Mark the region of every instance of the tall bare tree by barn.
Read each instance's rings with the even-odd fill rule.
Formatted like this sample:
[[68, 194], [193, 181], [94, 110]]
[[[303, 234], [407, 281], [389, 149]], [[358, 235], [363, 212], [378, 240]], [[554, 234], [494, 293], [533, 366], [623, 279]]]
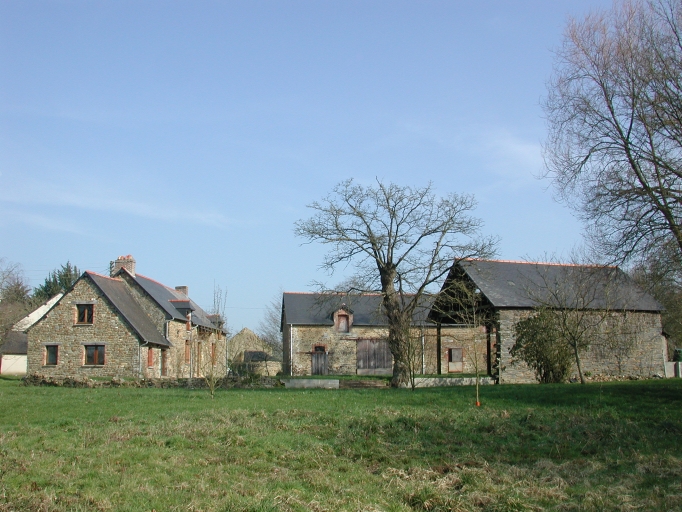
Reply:
[[646, 255], [671, 242], [682, 253], [682, 0], [636, 1], [615, 2], [612, 11], [592, 13], [583, 20], [571, 20], [567, 26], [562, 47], [557, 52], [555, 71], [544, 106], [549, 126], [549, 136], [545, 145], [547, 175], [553, 182], [560, 197], [577, 210], [588, 225], [592, 239], [601, 252], [621, 261]]
[[298, 221], [295, 226], [296, 234], [311, 242], [319, 242], [330, 245], [322, 266], [332, 273], [339, 264], [353, 262], [358, 272], [351, 281], [353, 290], [342, 290], [364, 293], [382, 293], [382, 311], [388, 319], [388, 343], [394, 360], [392, 386], [409, 383], [410, 329], [413, 312], [424, 303], [425, 298], [451, 267], [454, 261], [466, 258], [482, 258], [492, 255], [497, 239], [480, 236], [482, 222], [471, 215], [476, 203], [472, 196], [453, 194], [437, 198], [430, 184], [422, 188], [405, 187], [377, 180], [376, 186], [363, 186], [348, 180], [338, 184], [329, 196], [308, 206], [316, 212], [310, 219]]

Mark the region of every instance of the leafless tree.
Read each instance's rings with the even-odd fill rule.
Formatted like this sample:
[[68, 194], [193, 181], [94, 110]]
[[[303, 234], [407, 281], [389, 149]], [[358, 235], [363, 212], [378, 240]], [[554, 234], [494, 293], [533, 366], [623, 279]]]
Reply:
[[430, 184], [422, 188], [405, 187], [377, 180], [376, 186], [363, 186], [349, 180], [339, 183], [326, 198], [308, 205], [315, 213], [311, 218], [295, 223], [295, 233], [310, 242], [320, 242], [330, 247], [321, 266], [331, 272], [340, 264], [353, 262], [356, 270], [353, 293], [382, 293], [382, 311], [388, 321], [388, 343], [394, 360], [391, 386], [398, 386], [409, 383], [410, 334], [413, 315], [417, 308], [423, 307], [426, 296], [437, 292], [436, 286], [456, 260], [465, 258], [488, 257], [493, 253], [497, 240], [480, 234], [482, 221], [470, 215], [476, 204], [473, 196], [453, 194], [437, 198]]
[[663, 305], [664, 309], [661, 314], [663, 329], [668, 338], [668, 357], [672, 361], [674, 348], [682, 345], [682, 256], [675, 245], [668, 244], [660, 248], [659, 252], [650, 256], [646, 261], [640, 261], [630, 269], [630, 274], [637, 283]]
[[283, 342], [281, 330], [282, 292], [281, 289], [270, 301], [265, 308], [263, 316], [258, 325], [256, 332], [260, 339], [266, 343], [276, 357], [281, 358]]
[[214, 298], [209, 317], [215, 328], [212, 332], [206, 332], [198, 338], [202, 341], [197, 342], [197, 352], [196, 357], [200, 372], [213, 400], [215, 393], [221, 381], [227, 374], [228, 361], [227, 348], [227, 328], [225, 311], [227, 295], [227, 290], [222, 288], [214, 283]]
[[23, 270], [20, 264], [8, 262], [4, 259], [0, 259], [0, 346], [2, 343], [6, 334], [16, 322], [31, 311], [31, 305], [30, 288], [24, 275]]
[[529, 289], [529, 293], [539, 308], [543, 308], [552, 312], [559, 341], [571, 348], [581, 384], [585, 382], [581, 361], [581, 355], [598, 337], [600, 327], [606, 316], [607, 307], [605, 302], [604, 291], [608, 285], [610, 273], [607, 267], [573, 264], [574, 265], [556, 266], [551, 273], [547, 271], [550, 267], [543, 266], [537, 274], [540, 279]]
[[471, 280], [460, 274], [459, 278], [450, 279], [447, 286], [442, 290], [438, 301], [434, 302], [433, 310], [440, 314], [450, 318], [453, 323], [463, 326], [469, 329], [470, 342], [468, 355], [471, 359], [476, 377], [476, 404], [480, 406], [480, 374], [485, 360], [481, 350], [482, 343], [477, 331], [482, 327], [488, 327], [493, 321], [493, 311], [484, 300], [481, 292]]
[[682, 0], [632, 0], [614, 3], [612, 11], [592, 13], [582, 20], [571, 20], [566, 29], [563, 44], [557, 51], [553, 76], [549, 83], [544, 108], [548, 121], [549, 135], [544, 147], [547, 168], [546, 177], [552, 179], [559, 197], [577, 210], [587, 224], [590, 238], [601, 252], [620, 262], [654, 252], [663, 245], [672, 244], [682, 254]]

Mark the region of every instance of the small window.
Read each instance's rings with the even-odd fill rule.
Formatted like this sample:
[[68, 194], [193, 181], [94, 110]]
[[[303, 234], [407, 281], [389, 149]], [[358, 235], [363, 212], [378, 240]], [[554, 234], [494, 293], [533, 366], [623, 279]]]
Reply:
[[148, 349], [147, 358], [148, 359], [147, 364], [150, 368], [154, 366], [154, 359], [153, 348], [149, 347]]
[[349, 316], [345, 314], [338, 314], [338, 330], [339, 332], [348, 333], [349, 331]]
[[326, 347], [323, 345], [318, 345], [314, 346], [314, 352], [318, 353], [322, 352], [326, 352]]
[[85, 365], [94, 366], [101, 366], [105, 364], [105, 345], [85, 345]]
[[448, 373], [459, 373], [463, 372], [463, 348], [449, 348], [448, 351]]
[[77, 304], [77, 319], [76, 324], [93, 324], [93, 304]]
[[47, 345], [45, 348], [45, 365], [50, 366], [56, 366], [58, 363], [58, 345]]

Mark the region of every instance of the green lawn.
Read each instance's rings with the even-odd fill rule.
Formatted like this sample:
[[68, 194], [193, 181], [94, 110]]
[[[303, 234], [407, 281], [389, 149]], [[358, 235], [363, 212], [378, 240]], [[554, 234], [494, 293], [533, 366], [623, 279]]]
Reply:
[[25, 387], [15, 380], [0, 380], [0, 510], [129, 510], [133, 511], [210, 510], [429, 510], [679, 510], [682, 505], [682, 380], [577, 385], [491, 386], [481, 387], [482, 407], [474, 407], [474, 387], [405, 390], [220, 390], [213, 401], [206, 390], [109, 388], [93, 389]]

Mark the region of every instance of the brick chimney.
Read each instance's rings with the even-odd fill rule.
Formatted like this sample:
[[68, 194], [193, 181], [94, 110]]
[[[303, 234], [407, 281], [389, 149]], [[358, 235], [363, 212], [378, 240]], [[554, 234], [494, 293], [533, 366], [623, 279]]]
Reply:
[[113, 277], [121, 268], [125, 268], [132, 276], [135, 276], [136, 268], [136, 262], [132, 255], [128, 254], [130, 255], [124, 256], [120, 256], [114, 261], [110, 262], [110, 276]]
[[188, 296], [188, 286], [177, 286], [176, 285], [175, 290], [182, 293], [187, 296]]

